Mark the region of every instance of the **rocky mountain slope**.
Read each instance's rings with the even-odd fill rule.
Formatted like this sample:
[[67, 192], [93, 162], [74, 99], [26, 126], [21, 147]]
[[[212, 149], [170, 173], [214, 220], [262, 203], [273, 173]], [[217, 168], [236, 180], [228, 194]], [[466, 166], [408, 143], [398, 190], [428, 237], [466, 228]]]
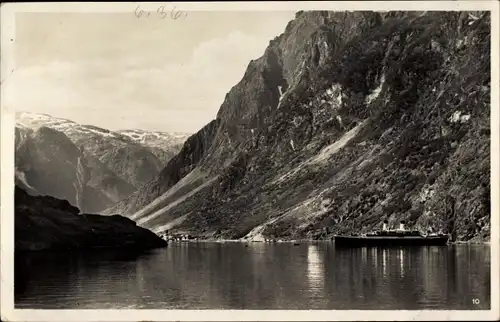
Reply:
[[151, 229], [185, 232], [202, 237], [261, 239], [268, 238], [298, 239], [302, 238], [325, 239], [336, 233], [365, 231], [380, 227], [386, 218], [392, 225], [403, 219], [413, 228], [442, 230], [451, 233], [455, 240], [489, 240], [490, 227], [490, 15], [484, 12], [299, 12], [283, 33], [271, 41], [263, 56], [250, 62], [242, 80], [229, 91], [214, 121], [188, 139], [179, 153], [170, 161], [157, 178], [146, 184], [138, 191], [105, 212], [109, 214], [122, 213]]
[[[16, 183], [32, 195], [41, 194], [65, 199], [85, 212], [99, 212], [128, 196], [158, 174], [163, 164], [162, 158], [166, 161], [176, 152], [177, 146], [184, 138], [180, 135], [172, 137], [167, 134], [155, 133], [155, 140], [150, 144], [151, 139], [139, 141], [126, 135], [91, 126], [84, 126], [68, 120], [56, 118], [43, 114], [19, 113], [16, 128]], [[142, 134], [147, 138], [148, 132]], [[159, 154], [161, 158], [154, 155]]]
[[133, 248], [146, 249], [166, 246], [166, 242], [155, 234], [148, 230], [137, 226], [133, 221], [121, 216], [104, 216], [89, 214], [79, 215], [79, 209], [70, 205], [67, 200], [61, 200], [47, 196], [30, 196], [23, 189], [16, 187], [15, 194], [15, 251], [63, 250], [77, 250], [101, 248]]

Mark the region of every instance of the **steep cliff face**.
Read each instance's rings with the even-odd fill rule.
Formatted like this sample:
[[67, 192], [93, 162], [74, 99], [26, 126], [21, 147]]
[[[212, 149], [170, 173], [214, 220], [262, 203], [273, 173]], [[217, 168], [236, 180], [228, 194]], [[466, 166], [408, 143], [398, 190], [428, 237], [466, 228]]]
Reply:
[[271, 41], [263, 56], [251, 62], [241, 81], [229, 91], [209, 132], [201, 131], [189, 139], [183, 149], [193, 140], [205, 142], [194, 160], [182, 152], [167, 165], [160, 176], [128, 199], [116, 205], [109, 213], [120, 212], [138, 220], [139, 224], [158, 230], [184, 231], [204, 237], [247, 238], [328, 238], [334, 233], [369, 230], [378, 227], [386, 218], [392, 224], [404, 218], [414, 228], [432, 228], [450, 232], [459, 240], [488, 239], [490, 231], [489, 188], [490, 168], [490, 15], [484, 12], [300, 12], [280, 36]]
[[87, 166], [86, 162], [84, 158], [83, 151], [80, 150], [81, 154], [77, 157], [76, 166], [76, 180], [74, 184], [76, 194], [75, 199], [76, 199], [75, 203], [78, 208], [85, 212], [86, 194], [85, 192], [87, 184], [90, 179], [90, 172]]
[[15, 152], [16, 178], [16, 184], [32, 195], [47, 195], [66, 200], [84, 212], [97, 212], [110, 206], [117, 201], [110, 197], [110, 190], [119, 189], [128, 195], [134, 191], [132, 186], [113, 175], [107, 176], [116, 182], [113, 187], [103, 185], [98, 178], [105, 176], [104, 170], [97, 163], [90, 164], [84, 153], [71, 142], [65, 134], [47, 127], [42, 127], [21, 137], [16, 130], [17, 148]]
[[[71, 204], [76, 204], [76, 191], [73, 183], [76, 182], [76, 163], [79, 156], [80, 152], [64, 134], [46, 127], [42, 127], [29, 138], [25, 138], [16, 151], [16, 166], [19, 171], [23, 173], [26, 181], [38, 191], [49, 194], [61, 199], [67, 199]], [[54, 184], [54, 179], [58, 180], [58, 184]]]
[[121, 216], [104, 216], [89, 214], [79, 214], [80, 210], [72, 205], [66, 200], [61, 200], [47, 196], [40, 196], [36, 197], [28, 195], [24, 190], [16, 187], [15, 194], [15, 251], [63, 250], [80, 250], [102, 248], [131, 248], [146, 249], [166, 246], [166, 242], [147, 229], [136, 226], [135, 222]]

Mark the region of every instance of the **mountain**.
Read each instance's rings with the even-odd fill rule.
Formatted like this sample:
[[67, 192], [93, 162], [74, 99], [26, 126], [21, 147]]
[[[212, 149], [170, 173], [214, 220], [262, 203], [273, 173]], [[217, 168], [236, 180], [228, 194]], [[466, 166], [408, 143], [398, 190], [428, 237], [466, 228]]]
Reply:
[[[89, 125], [82, 125], [66, 119], [53, 117], [49, 115], [24, 112], [19, 112], [16, 121], [18, 127], [34, 129], [44, 126], [62, 132], [78, 147], [83, 147], [85, 152], [96, 158], [110, 170], [119, 177], [137, 188], [156, 177], [169, 159], [179, 148], [184, 136], [179, 135], [175, 136], [159, 132], [141, 132], [142, 136], [137, 139], [130, 135], [133, 131], [116, 132]], [[168, 141], [160, 142], [165, 137]], [[154, 141], [149, 137], [155, 137]]]
[[282, 34], [270, 42], [262, 57], [250, 62], [241, 81], [228, 92], [215, 120], [187, 139], [179, 153], [171, 159], [158, 176], [127, 198], [105, 211], [109, 214], [121, 213], [137, 221], [139, 225], [158, 231], [166, 229], [204, 237], [262, 240], [266, 238], [301, 239], [326, 239], [337, 233], [364, 232], [381, 226], [385, 219], [392, 225], [403, 219], [412, 228], [425, 230], [429, 227], [451, 233], [455, 240], [488, 240], [490, 235], [490, 16], [488, 12], [314, 12], [298, 12]]
[[79, 250], [101, 248], [125, 248], [144, 249], [162, 247], [167, 243], [150, 231], [146, 229], [139, 227], [131, 220], [121, 216], [104, 216], [89, 214], [79, 215], [80, 210], [72, 206], [66, 201], [47, 196], [30, 196], [23, 189], [16, 187], [15, 194], [15, 251], [61, 250]]
[[167, 164], [168, 161], [179, 152], [183, 144], [190, 135], [189, 133], [176, 132], [170, 133], [155, 131], [147, 131], [136, 129], [130, 130], [119, 130], [114, 132], [128, 137], [139, 144], [149, 147], [153, 153], [163, 164]]
[[15, 172], [16, 184], [32, 195], [49, 195], [60, 199], [64, 199], [86, 212], [94, 212], [102, 210], [134, 192], [135, 188], [109, 171], [98, 161], [86, 156], [84, 152], [73, 144], [65, 134], [54, 129], [43, 126], [35, 131], [29, 130], [21, 134], [25, 130], [16, 129], [16, 135]]
[[175, 152], [185, 135], [156, 132], [151, 133], [143, 131], [139, 137], [133, 139], [126, 130], [123, 134], [91, 126], [78, 124], [69, 120], [53, 117], [48, 115], [22, 112], [17, 115], [17, 122], [15, 130], [16, 164], [16, 184], [32, 195], [48, 195], [67, 200], [85, 212], [99, 212], [133, 193], [143, 184], [158, 174], [164, 161], [168, 160]]

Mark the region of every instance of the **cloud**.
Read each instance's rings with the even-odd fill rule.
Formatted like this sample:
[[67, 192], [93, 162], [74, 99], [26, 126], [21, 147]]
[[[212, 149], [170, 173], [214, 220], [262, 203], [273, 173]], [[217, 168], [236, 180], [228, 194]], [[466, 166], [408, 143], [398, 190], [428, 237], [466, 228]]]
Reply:
[[[111, 55], [107, 58], [78, 61], [52, 61], [46, 64], [26, 67], [16, 70], [9, 81], [9, 90], [15, 91], [15, 108], [19, 110], [46, 113], [71, 119], [77, 122], [88, 123], [112, 129], [129, 128], [139, 128], [168, 131], [196, 131], [215, 117], [226, 93], [241, 79], [250, 60], [262, 55], [271, 37], [250, 35], [239, 31], [233, 31], [224, 37], [214, 38], [199, 44], [192, 52], [191, 56], [181, 61], [161, 60], [150, 61], [139, 55]], [[158, 44], [158, 51], [167, 50], [162, 44]]]

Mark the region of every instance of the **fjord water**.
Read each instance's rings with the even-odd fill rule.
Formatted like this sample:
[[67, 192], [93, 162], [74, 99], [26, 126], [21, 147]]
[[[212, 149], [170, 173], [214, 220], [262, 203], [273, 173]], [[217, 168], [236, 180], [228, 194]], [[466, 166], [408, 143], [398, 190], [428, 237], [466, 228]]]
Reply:
[[15, 266], [15, 308], [50, 309], [119, 309], [123, 308], [142, 309], [383, 309], [490, 309], [490, 248], [486, 245], [456, 245], [440, 247], [336, 249], [333, 243], [276, 244], [258, 243], [170, 243], [168, 247], [144, 253], [126, 252], [113, 252], [73, 255], [43, 253], [17, 256]]

